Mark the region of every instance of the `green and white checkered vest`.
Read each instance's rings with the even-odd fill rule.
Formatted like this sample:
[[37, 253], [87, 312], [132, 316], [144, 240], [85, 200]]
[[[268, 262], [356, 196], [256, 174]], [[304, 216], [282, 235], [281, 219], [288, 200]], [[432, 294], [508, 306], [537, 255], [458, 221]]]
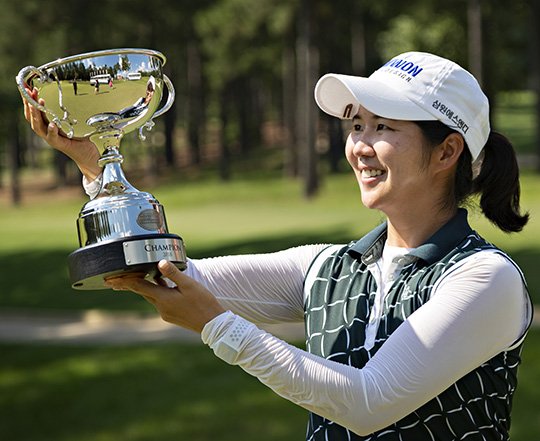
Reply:
[[[454, 265], [462, 259], [481, 250], [496, 248], [485, 241], [468, 226], [466, 210], [460, 210], [458, 214], [423, 245], [406, 256], [409, 260], [402, 269], [385, 298], [381, 320], [378, 327], [374, 346], [368, 349], [364, 347], [366, 331], [377, 288], [376, 283], [366, 266], [380, 258], [386, 235], [386, 224], [381, 225], [359, 241], [340, 248], [310, 270], [308, 276], [311, 280], [305, 303], [306, 342], [308, 351], [327, 359], [360, 368], [373, 356], [389, 336], [417, 309], [430, 299], [434, 284]], [[307, 435], [307, 441], [375, 440], [388, 441], [444, 441], [465, 439], [469, 441], [508, 440], [512, 399], [517, 383], [517, 368], [520, 362], [522, 343], [514, 349], [500, 353], [459, 380], [435, 398], [394, 424], [368, 436], [359, 436], [340, 426], [315, 414], [310, 414]]]

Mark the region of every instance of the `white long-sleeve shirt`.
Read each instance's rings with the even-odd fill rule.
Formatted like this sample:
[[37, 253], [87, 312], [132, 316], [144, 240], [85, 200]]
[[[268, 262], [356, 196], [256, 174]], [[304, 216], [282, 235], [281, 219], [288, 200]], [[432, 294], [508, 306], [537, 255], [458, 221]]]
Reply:
[[[360, 369], [324, 359], [297, 348], [256, 327], [253, 323], [273, 323], [303, 321], [304, 280], [312, 261], [328, 246], [324, 245], [308, 245], [270, 254], [230, 256], [189, 261], [187, 274], [206, 286], [229, 311], [220, 315], [206, 325], [202, 333], [202, 340], [212, 348], [217, 356], [229, 363], [238, 365], [283, 397], [360, 435], [368, 434], [394, 423], [443, 391], [460, 378], [497, 354], [519, 344], [524, 337], [532, 316], [532, 307], [519, 271], [508, 259], [492, 251], [481, 251], [463, 259], [438, 281], [430, 300], [411, 315], [388, 339], [364, 367]], [[385, 247], [381, 263], [369, 266], [380, 285], [366, 334], [368, 340], [375, 333], [385, 292], [384, 285], [391, 282], [392, 274], [400, 269], [389, 263], [409, 250]], [[87, 193], [92, 194], [96, 190], [86, 183]]]
[[[430, 301], [415, 312], [400, 326], [362, 369], [355, 368], [314, 356], [259, 329], [251, 323], [273, 323], [303, 320], [303, 283], [307, 270], [317, 254], [324, 249], [324, 244], [293, 248], [282, 252], [259, 255], [233, 256], [190, 261], [186, 273], [207, 286], [230, 311], [217, 317], [206, 325], [202, 334], [202, 340], [213, 349], [217, 356], [231, 364], [238, 365], [282, 396], [303, 407], [360, 434], [368, 434], [394, 423], [437, 395], [463, 376], [497, 354], [518, 344], [522, 339], [530, 321], [532, 309], [519, 272], [505, 257], [491, 251], [482, 251], [464, 259], [451, 272], [440, 279]], [[389, 264], [372, 268], [385, 281], [396, 268]], [[378, 326], [378, 317], [374, 316], [369, 326]], [[390, 249], [391, 258], [396, 256], [400, 249]]]

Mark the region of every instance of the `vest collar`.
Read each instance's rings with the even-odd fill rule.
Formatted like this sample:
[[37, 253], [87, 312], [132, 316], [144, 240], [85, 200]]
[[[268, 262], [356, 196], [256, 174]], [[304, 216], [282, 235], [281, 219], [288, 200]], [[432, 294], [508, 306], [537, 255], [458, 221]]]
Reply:
[[[410, 251], [408, 255], [416, 259], [423, 259], [428, 265], [439, 260], [455, 247], [468, 235], [473, 231], [469, 225], [467, 219], [467, 210], [460, 208], [455, 216], [451, 219], [428, 239], [425, 243]], [[348, 251], [352, 255], [356, 255], [361, 258], [362, 262], [367, 265], [371, 264], [380, 259], [387, 236], [387, 223], [384, 222], [352, 245]]]

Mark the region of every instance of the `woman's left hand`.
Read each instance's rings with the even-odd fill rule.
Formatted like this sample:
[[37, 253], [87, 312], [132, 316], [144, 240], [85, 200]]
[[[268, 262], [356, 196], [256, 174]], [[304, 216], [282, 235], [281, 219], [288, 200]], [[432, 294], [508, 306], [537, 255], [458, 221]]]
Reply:
[[108, 279], [105, 284], [114, 290], [129, 290], [142, 296], [156, 307], [163, 320], [194, 331], [200, 333], [205, 325], [211, 320], [225, 311], [213, 294], [200, 284], [180, 271], [175, 265], [168, 261], [163, 260], [158, 263], [158, 268], [162, 275], [176, 284], [174, 288], [166, 286], [164, 282], [159, 284], [152, 283], [138, 276], [129, 275]]

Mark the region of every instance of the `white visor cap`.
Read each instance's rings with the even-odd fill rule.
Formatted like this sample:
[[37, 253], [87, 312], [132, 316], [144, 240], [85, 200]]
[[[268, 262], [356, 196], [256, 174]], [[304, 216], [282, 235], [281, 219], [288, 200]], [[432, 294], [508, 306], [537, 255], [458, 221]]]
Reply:
[[473, 161], [477, 159], [486, 143], [490, 132], [489, 115], [489, 102], [477, 81], [470, 73], [454, 62], [429, 53], [409, 52], [396, 56], [376, 71], [369, 78], [337, 74], [327, 74], [320, 78], [315, 87], [315, 100], [322, 111], [341, 119], [351, 119], [357, 114], [360, 105], [372, 113], [385, 118], [410, 121], [437, 120], [460, 133], [464, 138], [471, 153]]

